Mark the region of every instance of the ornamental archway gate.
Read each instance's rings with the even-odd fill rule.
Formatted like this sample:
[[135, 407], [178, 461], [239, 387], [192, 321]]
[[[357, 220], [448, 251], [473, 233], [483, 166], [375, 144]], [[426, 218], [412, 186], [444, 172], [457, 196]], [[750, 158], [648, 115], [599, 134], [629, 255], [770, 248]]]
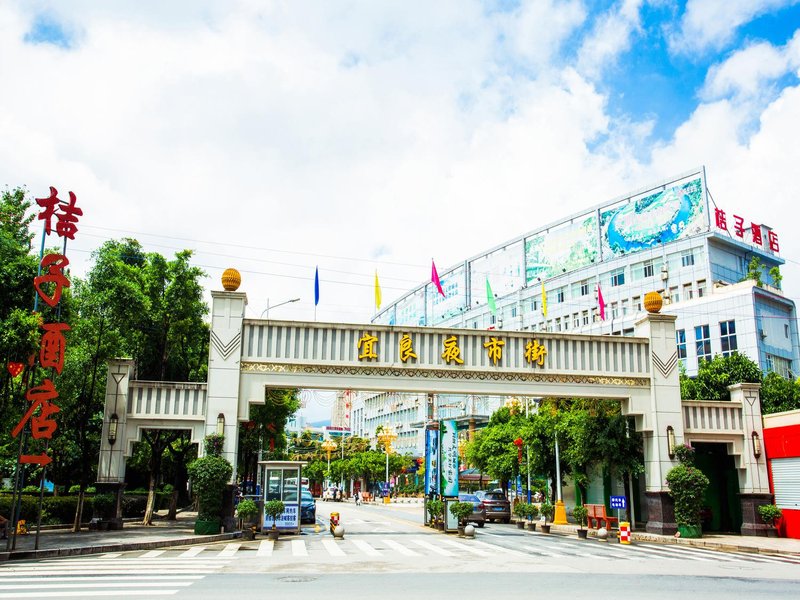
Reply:
[[[697, 427], [697, 408], [691, 414], [681, 404], [674, 316], [647, 312], [637, 324], [634, 337], [320, 323], [245, 319], [246, 293], [226, 291], [213, 293], [207, 384], [134, 381], [132, 361], [113, 361], [109, 366], [104, 424], [98, 473], [98, 483], [118, 484], [124, 481], [125, 459], [145, 428], [191, 429], [194, 443], [221, 429], [225, 432], [224, 457], [236, 466], [239, 422], [248, 420], [250, 404], [264, 404], [265, 388], [357, 389], [375, 391], [551, 397], [593, 397], [619, 400], [624, 414], [633, 417], [644, 438], [645, 474], [649, 532], [670, 533], [676, 531], [671, 501], [666, 493], [665, 474], [676, 462], [669, 458], [668, 429], [678, 443], [694, 438], [729, 442], [729, 453], [738, 457], [743, 510], [746, 496], [758, 502], [769, 492], [765, 466], [746, 453], [745, 434], [751, 428], [761, 437], [761, 421], [758, 403], [743, 401], [741, 388], [733, 394], [734, 401], [725, 408], [739, 408], [725, 427]], [[744, 533], [759, 529], [745, 511]], [[116, 422], [116, 442], [110, 445], [108, 431], [111, 423]], [[685, 438], [684, 418], [694, 424]]]

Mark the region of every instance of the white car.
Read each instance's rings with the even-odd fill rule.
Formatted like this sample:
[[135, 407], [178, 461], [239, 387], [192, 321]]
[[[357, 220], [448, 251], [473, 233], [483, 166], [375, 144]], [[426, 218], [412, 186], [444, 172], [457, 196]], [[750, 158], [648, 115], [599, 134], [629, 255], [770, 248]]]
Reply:
[[323, 501], [341, 501], [341, 495], [337, 487], [330, 487], [323, 491], [322, 497]]

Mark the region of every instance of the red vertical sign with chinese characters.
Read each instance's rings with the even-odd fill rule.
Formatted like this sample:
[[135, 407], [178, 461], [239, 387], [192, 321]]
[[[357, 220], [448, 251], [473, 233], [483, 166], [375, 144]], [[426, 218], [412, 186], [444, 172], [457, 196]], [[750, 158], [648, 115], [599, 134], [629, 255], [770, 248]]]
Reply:
[[[12, 436], [17, 437], [29, 422], [32, 439], [50, 439], [58, 426], [53, 416], [61, 410], [54, 402], [59, 396], [51, 378], [45, 378], [41, 384], [33, 386], [26, 391], [26, 399], [29, 403], [27, 411], [12, 431]], [[77, 223], [83, 212], [76, 206], [77, 198], [73, 192], [69, 192], [69, 201], [60, 200], [56, 189], [50, 186], [50, 197], [35, 199], [41, 209], [37, 218], [44, 221], [45, 237], [55, 231], [57, 236], [65, 239], [73, 239], [78, 230]], [[49, 254], [41, 258], [39, 275], [34, 278], [33, 284], [39, 299], [54, 308], [59, 304], [64, 289], [71, 285], [63, 270], [70, 264], [65, 254]], [[46, 369], [52, 369], [51, 373], [62, 374], [66, 344], [64, 332], [71, 328], [65, 323], [43, 323], [39, 354], [39, 364]], [[19, 463], [44, 466], [53, 461], [45, 452], [38, 454], [20, 455]]]

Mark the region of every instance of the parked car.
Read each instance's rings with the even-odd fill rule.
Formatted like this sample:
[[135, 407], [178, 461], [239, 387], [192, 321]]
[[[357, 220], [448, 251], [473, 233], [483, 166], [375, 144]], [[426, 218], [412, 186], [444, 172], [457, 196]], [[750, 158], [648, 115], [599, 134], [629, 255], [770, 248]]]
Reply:
[[341, 493], [336, 486], [331, 486], [324, 491], [322, 497], [323, 501], [342, 501]]
[[312, 524], [316, 522], [316, 502], [310, 491], [306, 489], [301, 489], [301, 517], [300, 519], [301, 523], [310, 523]]
[[460, 502], [469, 502], [473, 504], [473, 513], [465, 520], [468, 522], [474, 523], [480, 528], [484, 527], [486, 516], [485, 506], [477, 496], [472, 494], [459, 494], [458, 498]]
[[494, 491], [484, 493], [482, 501], [485, 507], [486, 517], [486, 521], [500, 521], [504, 523], [509, 523], [511, 518], [511, 511], [510, 502], [502, 492]]

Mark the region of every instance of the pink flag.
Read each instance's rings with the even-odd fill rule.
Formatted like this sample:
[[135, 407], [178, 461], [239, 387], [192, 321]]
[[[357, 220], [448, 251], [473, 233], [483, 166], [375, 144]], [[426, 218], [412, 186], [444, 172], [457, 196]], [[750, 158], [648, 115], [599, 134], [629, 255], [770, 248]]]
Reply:
[[601, 320], [605, 320], [605, 306], [606, 306], [601, 290], [600, 286], [598, 283], [597, 291], [598, 305], [599, 309], [599, 313]]
[[432, 259], [432, 268], [431, 281], [436, 287], [439, 293], [445, 298], [445, 293], [444, 293], [434, 261]]

